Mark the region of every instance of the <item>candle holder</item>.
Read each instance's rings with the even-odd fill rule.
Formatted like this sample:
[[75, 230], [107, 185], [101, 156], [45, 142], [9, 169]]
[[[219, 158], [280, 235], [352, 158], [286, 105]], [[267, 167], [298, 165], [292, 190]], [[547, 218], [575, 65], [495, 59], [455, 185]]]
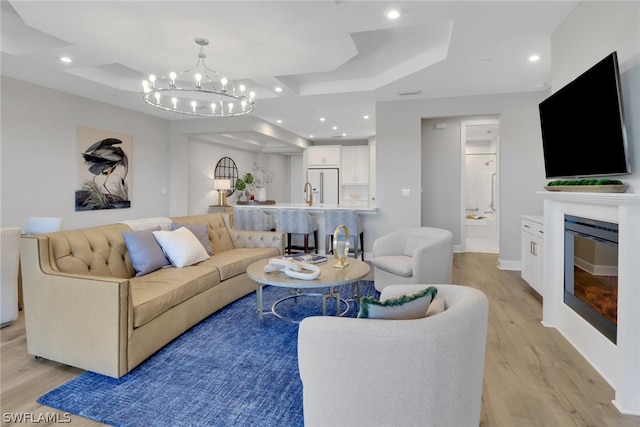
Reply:
[[346, 268], [350, 264], [346, 262], [347, 257], [348, 258], [350, 242], [350, 234], [348, 228], [344, 225], [339, 225], [335, 230], [333, 236], [333, 253], [338, 263], [334, 265], [334, 268], [338, 268], [342, 269]]

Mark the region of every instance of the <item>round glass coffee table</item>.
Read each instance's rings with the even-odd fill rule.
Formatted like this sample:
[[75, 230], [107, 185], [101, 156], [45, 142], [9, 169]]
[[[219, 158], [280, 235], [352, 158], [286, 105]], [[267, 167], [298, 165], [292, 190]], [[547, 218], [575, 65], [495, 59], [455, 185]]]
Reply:
[[[277, 305], [288, 299], [307, 295], [314, 296], [322, 296], [323, 315], [326, 315], [326, 300], [336, 298], [336, 313], [342, 316], [348, 312], [349, 306], [347, 301], [340, 298], [340, 294], [333, 289], [336, 286], [358, 282], [369, 273], [370, 267], [368, 263], [350, 258], [346, 261], [350, 264], [344, 268], [334, 268], [334, 258], [329, 256], [327, 262], [316, 264], [320, 269], [320, 275], [317, 279], [309, 280], [291, 278], [281, 271], [265, 273], [264, 268], [269, 262], [268, 258], [251, 264], [247, 269], [247, 275], [257, 283], [256, 297], [259, 325], [262, 326], [264, 314], [272, 314], [279, 318], [287, 321], [298, 322], [277, 312]], [[264, 285], [269, 285], [307, 291], [324, 287], [329, 292], [317, 293], [297, 293], [289, 295], [280, 299], [273, 304], [270, 311], [264, 311], [263, 306], [263, 289]], [[341, 312], [341, 301], [346, 305], [346, 309]]]

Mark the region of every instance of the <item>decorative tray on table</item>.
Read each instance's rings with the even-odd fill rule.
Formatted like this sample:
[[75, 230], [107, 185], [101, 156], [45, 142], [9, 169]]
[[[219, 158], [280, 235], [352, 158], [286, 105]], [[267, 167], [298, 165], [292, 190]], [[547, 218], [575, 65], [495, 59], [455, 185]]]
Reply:
[[626, 191], [628, 187], [628, 184], [624, 184], [620, 181], [616, 180], [606, 180], [585, 179], [581, 180], [575, 180], [553, 181], [543, 187], [549, 191], [579, 192], [610, 193], [622, 193]]

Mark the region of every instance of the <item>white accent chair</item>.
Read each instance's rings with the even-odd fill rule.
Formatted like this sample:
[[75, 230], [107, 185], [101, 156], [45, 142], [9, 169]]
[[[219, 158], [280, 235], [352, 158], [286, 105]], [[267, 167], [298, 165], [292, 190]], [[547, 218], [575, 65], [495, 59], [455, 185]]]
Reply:
[[21, 233], [21, 229], [17, 227], [0, 228], [0, 256], [1, 260], [0, 293], [0, 327], [8, 326], [18, 318], [18, 291], [19, 269], [19, 244]]
[[[485, 294], [471, 287], [454, 285], [434, 285], [446, 302], [446, 311], [433, 316], [412, 320], [361, 319], [333, 317], [311, 317], [303, 319], [299, 326], [298, 343], [298, 359], [300, 376], [303, 384], [304, 427], [327, 426], [435, 426], [478, 426], [480, 422], [482, 392], [488, 318], [488, 300]], [[427, 285], [398, 285], [385, 288], [381, 294], [381, 300], [424, 289]]]
[[389, 285], [404, 284], [437, 283], [451, 283], [452, 275], [453, 247], [453, 234], [447, 230], [429, 227], [415, 227], [398, 230], [380, 237], [374, 241], [372, 252], [372, 262], [374, 266], [374, 281], [375, 287], [379, 292]]

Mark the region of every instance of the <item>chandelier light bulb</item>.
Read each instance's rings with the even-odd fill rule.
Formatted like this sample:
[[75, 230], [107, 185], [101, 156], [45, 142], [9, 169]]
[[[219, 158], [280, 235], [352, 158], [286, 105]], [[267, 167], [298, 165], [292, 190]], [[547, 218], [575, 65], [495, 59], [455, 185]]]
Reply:
[[[253, 110], [255, 92], [249, 90], [245, 84], [234, 85], [232, 80], [212, 69], [207, 67], [205, 63], [207, 56], [203, 50], [209, 43], [205, 38], [196, 38], [195, 42], [200, 50], [197, 56], [195, 65], [181, 71], [167, 73], [161, 76], [150, 74], [147, 80], [142, 82], [144, 101], [156, 108], [176, 113], [202, 117], [226, 117], [250, 114]], [[192, 76], [194, 83], [186, 83], [188, 76]], [[178, 81], [178, 76], [183, 76], [182, 81]], [[184, 80], [186, 86], [182, 86]]]

